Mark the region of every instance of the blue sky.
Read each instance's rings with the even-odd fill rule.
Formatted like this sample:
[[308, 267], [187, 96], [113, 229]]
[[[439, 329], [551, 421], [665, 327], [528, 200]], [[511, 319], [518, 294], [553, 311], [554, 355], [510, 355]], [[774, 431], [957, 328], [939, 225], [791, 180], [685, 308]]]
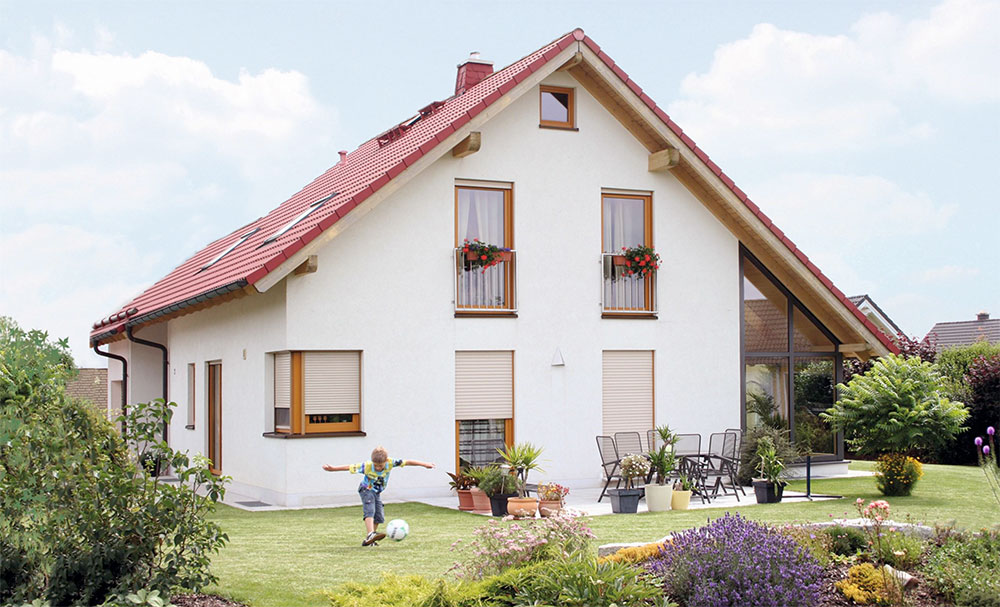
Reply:
[[0, 2], [0, 314], [13, 316], [21, 325], [69, 337], [79, 365], [104, 366], [87, 348], [88, 327], [212, 240], [265, 213], [362, 142], [453, 90], [456, 65], [475, 49], [500, 68], [566, 32], [580, 26], [625, 69], [847, 294], [869, 293], [908, 334], [922, 337], [936, 321], [972, 319], [983, 308], [1000, 316], [1000, 223], [994, 184], [1000, 157], [1000, 2], [983, 0], [891, 3], [881, 2], [283, 2]]

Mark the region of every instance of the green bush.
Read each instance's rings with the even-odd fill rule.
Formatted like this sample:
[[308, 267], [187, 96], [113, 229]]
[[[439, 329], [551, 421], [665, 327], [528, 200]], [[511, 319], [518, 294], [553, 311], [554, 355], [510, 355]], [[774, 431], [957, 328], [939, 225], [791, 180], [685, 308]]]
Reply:
[[953, 440], [938, 450], [935, 457], [936, 461], [947, 464], [976, 464], [976, 452], [970, 446], [975, 436], [982, 436], [988, 426], [995, 425], [1000, 421], [1000, 384], [997, 373], [993, 373], [992, 390], [981, 369], [984, 362], [1000, 356], [1000, 344], [991, 344], [985, 340], [970, 345], [951, 347], [938, 354], [937, 364], [945, 380], [945, 389], [950, 398], [966, 403], [971, 414], [966, 423], [968, 429], [955, 436]]
[[940, 547], [931, 550], [924, 566], [923, 573], [929, 584], [958, 606], [980, 607], [995, 606], [1000, 595], [1000, 578], [997, 574], [997, 565], [1000, 561], [1000, 531], [986, 531], [977, 536], [966, 534], [955, 535], [946, 539]]
[[591, 557], [577, 555], [568, 559], [555, 561], [538, 575], [532, 577], [529, 584], [517, 594], [511, 597], [513, 604], [574, 606], [579, 607], [618, 607], [641, 606], [665, 603], [661, 588], [640, 570], [624, 563], [608, 562], [599, 563]]
[[871, 548], [875, 558], [882, 562], [890, 565], [897, 569], [905, 571], [913, 571], [920, 563], [926, 547], [926, 543], [917, 537], [896, 531], [890, 531], [883, 535], [881, 542]]
[[867, 540], [863, 532], [853, 527], [846, 527], [838, 525], [824, 529], [824, 533], [828, 535], [832, 539], [831, 551], [835, 554], [843, 556], [851, 556], [867, 548]]
[[[177, 588], [197, 589], [216, 580], [208, 571], [209, 557], [227, 540], [217, 525], [204, 520], [224, 491], [225, 479], [212, 476], [203, 457], [191, 462], [185, 454], [175, 453], [156, 437], [172, 411], [161, 401], [132, 407], [126, 420], [127, 434], [120, 436], [113, 425], [96, 414], [92, 407], [65, 394], [65, 382], [73, 373], [66, 341], [52, 343], [42, 331], [25, 332], [9, 319], [0, 319], [0, 514], [0, 553], [4, 568], [17, 569], [0, 584], [0, 604], [27, 602], [39, 598], [55, 605], [95, 604], [142, 589], [159, 591], [164, 595]], [[173, 467], [181, 483], [167, 486], [143, 472], [137, 459], [147, 451]], [[193, 490], [201, 487], [209, 497], [199, 497]]]
[[375, 584], [348, 582], [324, 593], [333, 607], [469, 607], [491, 604], [483, 602], [484, 596], [479, 585], [472, 583], [451, 583], [441, 579], [434, 581], [415, 575], [400, 576], [386, 571], [379, 582]]

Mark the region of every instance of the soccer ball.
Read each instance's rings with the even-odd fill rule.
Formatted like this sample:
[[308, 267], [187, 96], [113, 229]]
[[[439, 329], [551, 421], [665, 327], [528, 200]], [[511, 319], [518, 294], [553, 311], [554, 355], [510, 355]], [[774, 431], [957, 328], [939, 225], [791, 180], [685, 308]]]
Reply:
[[397, 541], [401, 541], [408, 535], [409, 529], [408, 525], [403, 519], [394, 519], [387, 524], [386, 531], [386, 535], [391, 539]]

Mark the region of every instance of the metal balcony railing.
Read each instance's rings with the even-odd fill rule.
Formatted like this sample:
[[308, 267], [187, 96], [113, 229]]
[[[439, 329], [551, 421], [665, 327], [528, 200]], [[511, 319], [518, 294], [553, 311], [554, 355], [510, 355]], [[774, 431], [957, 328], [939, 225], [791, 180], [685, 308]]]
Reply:
[[517, 311], [516, 302], [516, 251], [504, 252], [504, 259], [495, 265], [488, 268], [472, 267], [466, 262], [465, 255], [460, 248], [454, 249], [455, 286], [454, 300], [456, 312], [492, 312], [513, 313]]
[[626, 267], [615, 264], [616, 254], [604, 253], [602, 257], [602, 307], [604, 313], [625, 315], [634, 314], [657, 314], [655, 274], [644, 278], [629, 275]]

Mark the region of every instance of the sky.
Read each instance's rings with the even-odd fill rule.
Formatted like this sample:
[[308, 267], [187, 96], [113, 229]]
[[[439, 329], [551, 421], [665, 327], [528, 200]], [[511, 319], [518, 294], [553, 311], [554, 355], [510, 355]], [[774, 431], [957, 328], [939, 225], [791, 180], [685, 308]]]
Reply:
[[374, 2], [0, 2], [0, 315], [68, 339], [79, 366], [107, 366], [87, 346], [90, 327], [210, 242], [276, 207], [356, 146], [453, 91], [456, 66], [474, 50], [500, 68], [580, 26], [667, 112], [847, 295], [868, 293], [908, 335], [922, 337], [938, 321], [972, 320], [981, 309], [1000, 317], [1000, 218], [996, 185], [1000, 152], [1000, 0], [692, 2]]

